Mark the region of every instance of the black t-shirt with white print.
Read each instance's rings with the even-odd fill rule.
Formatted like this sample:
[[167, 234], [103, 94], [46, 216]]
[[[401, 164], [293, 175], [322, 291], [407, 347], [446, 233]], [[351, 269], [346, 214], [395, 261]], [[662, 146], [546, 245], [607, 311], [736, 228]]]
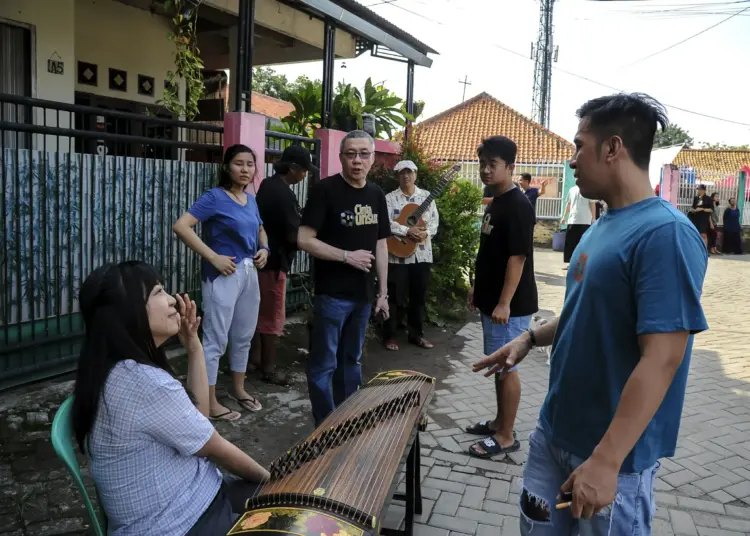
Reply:
[[[368, 181], [363, 188], [354, 188], [341, 175], [337, 174], [320, 181], [310, 189], [301, 224], [317, 230], [317, 238], [327, 244], [346, 251], [367, 250], [375, 254], [378, 240], [388, 238], [391, 234], [385, 195], [380, 187]], [[314, 274], [314, 290], [317, 295], [323, 295], [361, 302], [374, 300], [376, 267], [374, 261], [370, 272], [364, 272], [342, 262], [315, 259]]]
[[474, 305], [484, 314], [490, 317], [498, 303], [503, 289], [508, 261], [509, 257], [522, 255], [526, 257], [519, 283], [510, 303], [510, 316], [514, 317], [530, 315], [538, 311], [538, 296], [534, 273], [533, 250], [533, 235], [535, 220], [534, 210], [526, 195], [518, 188], [514, 188], [494, 198], [483, 217], [479, 251], [477, 256], [475, 274]]

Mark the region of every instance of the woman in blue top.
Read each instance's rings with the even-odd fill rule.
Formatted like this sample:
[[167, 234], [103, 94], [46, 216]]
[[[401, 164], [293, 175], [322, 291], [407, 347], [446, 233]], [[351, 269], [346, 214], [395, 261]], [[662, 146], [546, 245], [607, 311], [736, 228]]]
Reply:
[[[257, 172], [255, 152], [243, 145], [233, 145], [226, 150], [221, 171], [219, 186], [204, 193], [186, 213], [174, 224], [173, 229], [180, 239], [203, 258], [203, 275], [202, 292], [204, 316], [204, 334], [203, 341], [209, 386], [209, 418], [233, 421], [240, 417], [239, 413], [230, 410], [218, 402], [215, 389], [218, 373], [219, 358], [225, 353], [228, 342], [230, 347], [229, 356], [232, 379], [230, 397], [246, 410], [255, 411], [262, 409], [260, 402], [245, 391], [244, 385], [250, 347], [257, 323], [260, 300], [257, 269], [262, 269], [266, 264], [269, 250], [268, 242], [254, 197], [244, 191], [254, 180]], [[200, 221], [203, 225], [203, 241], [192, 228]]]
[[742, 243], [742, 231], [740, 219], [740, 212], [735, 198], [729, 198], [729, 207], [726, 208], [723, 215], [723, 236], [722, 253], [739, 254], [743, 254]]

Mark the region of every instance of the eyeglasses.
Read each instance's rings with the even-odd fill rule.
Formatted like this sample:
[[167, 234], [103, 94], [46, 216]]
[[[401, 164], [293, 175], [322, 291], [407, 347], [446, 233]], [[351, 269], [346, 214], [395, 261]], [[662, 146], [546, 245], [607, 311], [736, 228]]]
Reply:
[[347, 152], [340, 153], [349, 160], [354, 160], [358, 156], [363, 160], [367, 160], [371, 157], [372, 153], [369, 151], [363, 151], [359, 152], [351, 151], [347, 151]]

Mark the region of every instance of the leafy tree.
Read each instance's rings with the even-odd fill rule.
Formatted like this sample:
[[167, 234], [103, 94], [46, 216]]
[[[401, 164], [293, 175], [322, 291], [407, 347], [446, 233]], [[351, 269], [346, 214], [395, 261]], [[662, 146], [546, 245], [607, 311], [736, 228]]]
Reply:
[[257, 67], [253, 69], [252, 86], [253, 90], [265, 95], [283, 100], [287, 100], [290, 92], [290, 84], [286, 76], [278, 73], [271, 68]]
[[654, 142], [654, 148], [668, 147], [672, 146], [681, 145], [687, 149], [693, 145], [693, 139], [686, 130], [675, 124], [670, 124], [665, 130], [657, 130]]
[[721, 150], [750, 151], [750, 145], [747, 144], [743, 145], [728, 145], [721, 143], [715, 143], [701, 142], [701, 149]]
[[295, 109], [287, 116], [282, 119], [282, 123], [288, 133], [303, 136], [307, 136], [311, 137], [313, 129], [321, 127], [321, 113], [322, 91], [321, 85], [308, 80], [303, 82], [294, 92], [290, 93], [288, 101], [292, 103]]

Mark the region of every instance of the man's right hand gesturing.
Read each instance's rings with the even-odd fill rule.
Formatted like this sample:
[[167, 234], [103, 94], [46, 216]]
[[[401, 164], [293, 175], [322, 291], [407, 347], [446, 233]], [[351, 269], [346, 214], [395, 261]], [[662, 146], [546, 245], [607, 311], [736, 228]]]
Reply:
[[509, 369], [520, 363], [528, 354], [532, 346], [531, 340], [528, 333], [524, 333], [515, 339], [500, 348], [487, 357], [475, 363], [472, 368], [475, 373], [490, 368], [485, 372], [485, 376], [488, 377], [505, 369]]
[[365, 272], [369, 272], [375, 257], [369, 250], [359, 250], [347, 253], [345, 263], [357, 269]]

